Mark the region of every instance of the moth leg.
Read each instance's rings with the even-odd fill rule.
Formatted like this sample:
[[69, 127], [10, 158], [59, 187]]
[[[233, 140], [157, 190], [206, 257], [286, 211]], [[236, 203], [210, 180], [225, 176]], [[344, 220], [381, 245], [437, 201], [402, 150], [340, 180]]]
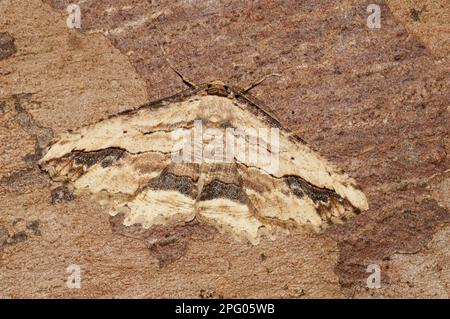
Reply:
[[242, 93], [248, 93], [249, 91], [257, 86], [269, 78], [274, 76], [279, 77], [281, 77], [281, 75], [276, 73], [271, 73], [258, 80], [253, 82], [247, 86], [242, 90]]
[[159, 45], [162, 52], [166, 61], [171, 69], [181, 78], [183, 82], [191, 88], [197, 88], [198, 86], [194, 83], [188, 79], [179, 71], [178, 71], [168, 58], [166, 53], [162, 45]]

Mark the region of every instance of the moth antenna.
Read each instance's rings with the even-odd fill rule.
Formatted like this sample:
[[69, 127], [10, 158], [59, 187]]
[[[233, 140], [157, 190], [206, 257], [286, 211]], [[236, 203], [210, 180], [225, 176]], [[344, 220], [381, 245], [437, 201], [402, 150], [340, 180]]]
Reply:
[[178, 71], [168, 58], [166, 53], [162, 45], [159, 45], [160, 48], [166, 61], [171, 69], [180, 77], [185, 84], [192, 88], [197, 88], [197, 85], [188, 79], [179, 71]]
[[281, 75], [276, 73], [271, 73], [273, 74], [269, 74], [258, 80], [250, 84], [241, 91], [244, 93], [248, 93], [249, 91], [257, 86], [269, 78], [274, 76], [281, 77]]

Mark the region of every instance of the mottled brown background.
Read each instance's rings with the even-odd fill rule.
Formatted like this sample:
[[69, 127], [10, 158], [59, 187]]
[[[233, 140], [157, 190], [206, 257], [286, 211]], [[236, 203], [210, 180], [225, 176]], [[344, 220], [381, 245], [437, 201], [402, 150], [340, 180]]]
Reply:
[[[449, 4], [448, 0], [422, 1], [411, 0], [245, 1], [195, 0], [175, 1], [91, 0], [81, 1], [82, 31], [67, 30], [65, 7], [70, 1], [1, 0], [0, 5], [0, 242], [0, 298], [49, 297], [450, 297], [450, 266], [449, 75]], [[166, 64], [157, 45], [163, 44], [169, 56], [185, 74], [195, 82], [206, 82], [218, 78], [232, 84], [245, 84], [268, 73], [277, 72], [283, 75], [259, 86], [253, 93], [267, 104], [286, 126], [294, 130], [314, 148], [357, 180], [369, 199], [371, 209], [342, 226], [334, 226], [322, 234], [295, 233], [272, 241], [266, 240], [256, 247], [235, 241], [228, 235], [217, 235], [212, 239], [192, 239], [185, 255], [162, 269], [143, 241], [112, 233], [107, 213], [98, 204], [83, 196], [52, 203], [51, 190], [56, 187], [36, 166], [43, 148], [58, 133], [100, 120], [108, 115], [179, 91], [184, 86]], [[378, 3], [382, 9], [382, 29], [370, 30], [366, 25], [368, 3]], [[82, 268], [82, 289], [66, 289], [66, 267], [76, 263]], [[382, 289], [366, 289], [367, 265], [375, 263], [382, 267]]]

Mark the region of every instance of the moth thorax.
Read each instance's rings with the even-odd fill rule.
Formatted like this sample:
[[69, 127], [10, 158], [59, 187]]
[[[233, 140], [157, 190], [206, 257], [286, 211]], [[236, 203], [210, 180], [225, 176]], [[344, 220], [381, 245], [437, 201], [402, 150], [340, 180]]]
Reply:
[[200, 112], [198, 115], [199, 118], [207, 119], [208, 122], [216, 123], [223, 122], [229, 122], [232, 117], [232, 108], [233, 106], [230, 99], [219, 97], [216, 95], [208, 95], [202, 98], [201, 103], [199, 107]]
[[214, 95], [226, 97], [228, 94], [225, 84], [221, 81], [217, 80], [213, 81], [208, 85], [207, 91], [208, 95]]

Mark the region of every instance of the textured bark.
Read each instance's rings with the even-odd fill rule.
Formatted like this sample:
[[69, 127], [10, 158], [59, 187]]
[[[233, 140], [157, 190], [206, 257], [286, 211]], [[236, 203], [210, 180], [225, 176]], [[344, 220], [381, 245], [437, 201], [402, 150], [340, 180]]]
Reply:
[[[70, 1], [2, 0], [0, 7], [0, 204], [0, 297], [328, 297], [450, 297], [449, 245], [449, 200], [450, 170], [448, 64], [449, 44], [447, 40], [449, 8], [445, 0], [431, 1], [401, 0], [378, 1], [382, 10], [382, 29], [372, 30], [366, 27], [368, 1], [350, 0], [308, 1], [145, 1], [117, 0], [86, 1], [81, 4], [82, 30], [67, 30], [65, 8]], [[184, 86], [166, 63], [157, 44], [162, 44], [176, 67], [195, 83], [221, 79], [230, 84], [243, 86], [269, 73], [281, 73], [283, 77], [268, 80], [252, 91], [284, 124], [355, 179], [368, 197], [370, 210], [343, 224], [331, 227], [323, 234], [292, 233], [272, 241], [268, 239], [255, 246], [236, 241], [227, 234], [197, 236], [199, 231], [194, 225], [189, 233], [178, 228], [157, 230], [162, 234], [150, 245], [141, 239], [113, 232], [108, 214], [88, 196], [72, 197], [71, 190], [51, 181], [37, 165], [44, 146], [55, 136], [139, 105], [180, 91]], [[76, 263], [82, 268], [82, 289], [68, 289], [66, 267]], [[380, 290], [366, 288], [367, 268], [369, 264], [380, 264], [382, 283]], [[175, 247], [171, 239], [174, 235], [183, 245]], [[162, 268], [158, 266], [168, 260], [173, 262]]]

